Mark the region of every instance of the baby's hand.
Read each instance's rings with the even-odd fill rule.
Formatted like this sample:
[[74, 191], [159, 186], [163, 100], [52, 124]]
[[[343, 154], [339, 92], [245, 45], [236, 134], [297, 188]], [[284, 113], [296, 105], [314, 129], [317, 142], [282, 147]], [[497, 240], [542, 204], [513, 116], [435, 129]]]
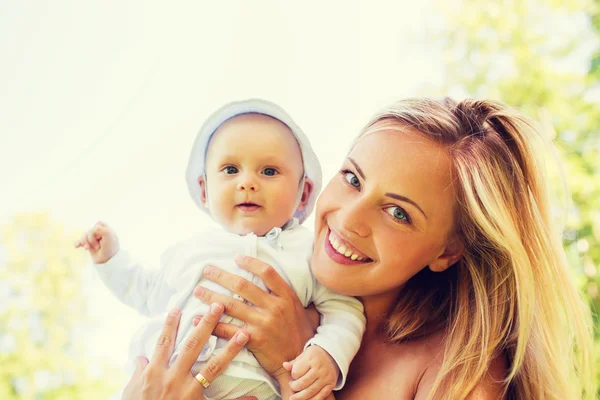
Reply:
[[102, 264], [106, 262], [116, 254], [120, 247], [118, 239], [113, 229], [101, 222], [97, 222], [90, 230], [83, 234], [79, 240], [74, 243], [76, 249], [82, 247], [89, 252], [92, 259], [95, 264]]
[[305, 350], [294, 360], [283, 364], [284, 368], [291, 372], [291, 375], [294, 380], [290, 383], [290, 387], [295, 393], [289, 400], [323, 400], [331, 393], [337, 382], [339, 371], [337, 364], [333, 359], [325, 350], [318, 346], [312, 345]]

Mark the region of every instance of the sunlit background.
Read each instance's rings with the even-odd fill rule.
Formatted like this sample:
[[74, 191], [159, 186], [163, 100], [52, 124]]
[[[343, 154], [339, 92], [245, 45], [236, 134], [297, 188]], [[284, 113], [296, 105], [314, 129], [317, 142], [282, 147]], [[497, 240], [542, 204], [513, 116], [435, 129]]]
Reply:
[[352, 140], [373, 112], [395, 99], [411, 96], [492, 97], [516, 106], [540, 122], [553, 137], [564, 167], [570, 197], [564, 235], [575, 278], [591, 304], [600, 305], [597, 268], [600, 264], [600, 132], [600, 0], [445, 1], [193, 1], [188, 2], [62, 1], [0, 2], [0, 340], [0, 399], [104, 399], [127, 380], [123, 370], [129, 338], [143, 319], [113, 298], [97, 277], [84, 252], [72, 249], [72, 242], [99, 219], [115, 227], [123, 246], [148, 265], [156, 265], [163, 248], [213, 224], [189, 199], [183, 176], [190, 147], [205, 117], [225, 102], [259, 96], [283, 105], [308, 135], [323, 166], [325, 182], [336, 172]]

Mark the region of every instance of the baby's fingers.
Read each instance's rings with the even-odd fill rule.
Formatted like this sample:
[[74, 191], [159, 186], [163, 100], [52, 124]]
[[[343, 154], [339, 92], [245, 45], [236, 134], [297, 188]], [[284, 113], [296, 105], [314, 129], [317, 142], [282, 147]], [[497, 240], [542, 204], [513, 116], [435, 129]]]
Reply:
[[79, 248], [82, 247], [86, 250], [88, 250], [90, 249], [90, 245], [87, 240], [87, 233], [84, 233], [80, 238], [80, 239], [75, 242], [75, 248]]
[[293, 364], [291, 371], [291, 377], [295, 380], [300, 378], [309, 372], [310, 368], [310, 361], [303, 358], [304, 352], [298, 357], [296, 358]]
[[87, 237], [87, 241], [91, 248], [92, 248], [95, 250], [99, 250], [100, 246], [100, 244], [92, 230], [90, 230], [89, 232], [88, 230], [86, 237]]
[[330, 395], [333, 390], [333, 386], [329, 385], [324, 385], [316, 394], [309, 397], [299, 397], [297, 398], [296, 396], [301, 394], [302, 393], [295, 394], [289, 398], [291, 399], [289, 400], [301, 400], [305, 399], [318, 400], [324, 400], [329, 398], [328, 396]]
[[318, 377], [314, 369], [310, 369], [307, 373], [297, 379], [290, 382], [290, 388], [295, 392], [300, 392], [308, 388], [312, 385], [317, 381]]
[[294, 364], [296, 360], [295, 359], [293, 360], [284, 362], [283, 364], [283, 368], [288, 371], [291, 372]]
[[295, 394], [290, 397], [290, 400], [322, 400], [332, 391], [333, 387], [329, 385], [324, 385], [322, 381], [317, 380], [310, 385], [310, 386]]

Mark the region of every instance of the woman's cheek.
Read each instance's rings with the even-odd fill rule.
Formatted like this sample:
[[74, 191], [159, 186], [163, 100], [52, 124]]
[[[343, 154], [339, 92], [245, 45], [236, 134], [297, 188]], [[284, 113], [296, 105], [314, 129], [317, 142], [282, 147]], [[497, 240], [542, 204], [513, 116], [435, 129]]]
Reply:
[[331, 209], [335, 208], [335, 203], [342, 203], [344, 195], [340, 187], [339, 183], [335, 182], [334, 177], [325, 188], [321, 194], [318, 198], [316, 206], [317, 217], [319, 217], [321, 213], [324, 213]]

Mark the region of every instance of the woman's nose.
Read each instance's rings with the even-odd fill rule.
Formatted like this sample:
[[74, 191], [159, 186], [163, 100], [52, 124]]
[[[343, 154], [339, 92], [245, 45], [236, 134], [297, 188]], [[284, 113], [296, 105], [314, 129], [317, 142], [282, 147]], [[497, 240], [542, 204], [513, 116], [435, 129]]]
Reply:
[[340, 216], [342, 228], [348, 232], [353, 233], [361, 237], [366, 237], [370, 235], [371, 231], [371, 227], [369, 223], [372, 219], [371, 217], [371, 212], [366, 201], [359, 199], [354, 200], [354, 201], [347, 203], [342, 206]]

